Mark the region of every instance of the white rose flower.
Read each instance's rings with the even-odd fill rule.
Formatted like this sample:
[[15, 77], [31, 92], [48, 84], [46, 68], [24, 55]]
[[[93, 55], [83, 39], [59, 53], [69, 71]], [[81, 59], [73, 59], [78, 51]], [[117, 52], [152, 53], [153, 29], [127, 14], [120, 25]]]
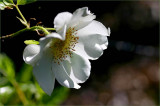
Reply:
[[57, 33], [52, 33], [40, 39], [40, 45], [37, 45], [33, 44], [29, 45], [24, 49], [23, 58], [26, 63], [32, 65], [33, 67], [33, 74], [43, 90], [50, 96], [54, 88], [55, 79], [62, 85], [69, 88], [74, 88], [79, 89], [80, 87], [79, 83], [82, 83], [86, 81], [90, 75], [91, 66], [89, 60], [89, 59], [93, 60], [97, 59], [103, 54], [103, 50], [107, 48], [108, 43], [107, 38], [110, 34], [110, 28], [106, 29], [106, 28], [103, 24], [99, 22], [94, 20], [95, 19], [95, 15], [91, 14], [87, 7], [77, 9], [73, 14], [66, 12], [59, 13], [55, 18], [54, 21], [55, 28]]

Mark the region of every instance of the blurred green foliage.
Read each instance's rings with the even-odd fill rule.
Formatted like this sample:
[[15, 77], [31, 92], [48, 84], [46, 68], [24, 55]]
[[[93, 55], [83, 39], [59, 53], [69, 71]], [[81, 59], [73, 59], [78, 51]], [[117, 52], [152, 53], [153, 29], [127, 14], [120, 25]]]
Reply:
[[13, 8], [13, 0], [0, 0], [0, 10], [4, 10], [6, 8], [11, 8], [9, 9]]
[[15, 71], [13, 61], [4, 54], [1, 54], [0, 57], [0, 68], [3, 75], [7, 77], [7, 79], [11, 80], [14, 79], [15, 75]]
[[6, 8], [10, 8], [10, 9], [14, 7], [14, 4], [21, 5], [25, 5], [36, 1], [38, 0], [0, 0], [0, 10], [4, 10]]
[[17, 5], [23, 5], [31, 3], [36, 1], [38, 0], [17, 0]]
[[32, 74], [32, 66], [28, 65], [24, 63], [21, 68], [19, 72], [16, 72], [15, 70], [14, 63], [8, 56], [4, 54], [0, 54], [0, 105], [19, 105], [26, 104], [23, 102], [26, 102], [27, 105], [60, 105], [67, 97], [69, 93], [69, 89], [61, 86], [62, 87], [56, 87], [53, 92], [51, 96], [49, 96], [45, 93], [43, 91], [40, 87], [37, 82], [34, 78]]

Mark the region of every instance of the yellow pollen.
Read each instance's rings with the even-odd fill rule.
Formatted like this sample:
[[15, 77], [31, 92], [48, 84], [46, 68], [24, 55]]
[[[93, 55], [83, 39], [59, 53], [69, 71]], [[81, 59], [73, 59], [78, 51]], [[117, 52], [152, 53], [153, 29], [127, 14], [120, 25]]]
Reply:
[[64, 41], [59, 39], [58, 39], [54, 42], [51, 44], [50, 48], [54, 57], [54, 62], [60, 64], [61, 61], [65, 60], [68, 56], [72, 57], [73, 53], [72, 52], [76, 50], [74, 48], [75, 46], [78, 42], [79, 37], [74, 36], [76, 35], [76, 31], [78, 31], [74, 29], [76, 28], [69, 28], [66, 33], [66, 37]]

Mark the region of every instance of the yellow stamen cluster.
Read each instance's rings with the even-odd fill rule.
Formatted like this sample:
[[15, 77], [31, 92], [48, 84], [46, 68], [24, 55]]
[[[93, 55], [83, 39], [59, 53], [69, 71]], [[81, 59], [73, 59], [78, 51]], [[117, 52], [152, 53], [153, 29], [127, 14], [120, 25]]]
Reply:
[[74, 29], [76, 28], [69, 28], [66, 33], [66, 37], [64, 41], [59, 39], [57, 39], [52, 45], [51, 43], [50, 49], [51, 47], [54, 58], [54, 62], [60, 64], [60, 62], [66, 59], [68, 55], [69, 56], [72, 57], [73, 53], [72, 52], [76, 50], [74, 48], [75, 46], [78, 42], [79, 37], [74, 36], [76, 35], [76, 31], [78, 31]]

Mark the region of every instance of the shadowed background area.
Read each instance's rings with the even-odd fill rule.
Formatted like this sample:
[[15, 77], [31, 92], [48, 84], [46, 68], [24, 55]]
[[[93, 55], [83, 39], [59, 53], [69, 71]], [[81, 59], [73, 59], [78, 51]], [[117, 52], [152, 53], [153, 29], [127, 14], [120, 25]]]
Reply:
[[[23, 6], [19, 6], [22, 12], [28, 21], [30, 18], [36, 18], [36, 20], [30, 20], [31, 25], [35, 25], [39, 22], [42, 22], [42, 25], [49, 27], [54, 27], [53, 24], [54, 17], [60, 12], [67, 11], [72, 13], [78, 8], [87, 6], [91, 12], [95, 14], [97, 20], [103, 23], [106, 27], [110, 27], [111, 31], [111, 35], [108, 38], [109, 43], [108, 48], [104, 53], [99, 59], [95, 61], [91, 61], [92, 68], [90, 77], [82, 86], [80, 90], [71, 89], [65, 100], [60, 103], [63, 105], [100, 105], [123, 106], [130, 106], [128, 105], [143, 106], [145, 105], [150, 106], [154, 106], [159, 104], [159, 37], [159, 1], [134, 1], [130, 2], [106, 1], [100, 2], [96, 1], [66, 2], [62, 2], [40, 1], [42, 2], [37, 2]], [[26, 32], [19, 36], [11, 39], [9, 38], [1, 40], [1, 52], [6, 54], [15, 62], [16, 73], [19, 73], [18, 69], [19, 70], [23, 63], [22, 53], [25, 47], [24, 40], [34, 39], [39, 40], [40, 36], [35, 32]], [[1, 32], [2, 36], [18, 31], [24, 27], [15, 16], [20, 16], [14, 8], [13, 10], [9, 10], [1, 11]], [[57, 82], [55, 88], [60, 86]]]

